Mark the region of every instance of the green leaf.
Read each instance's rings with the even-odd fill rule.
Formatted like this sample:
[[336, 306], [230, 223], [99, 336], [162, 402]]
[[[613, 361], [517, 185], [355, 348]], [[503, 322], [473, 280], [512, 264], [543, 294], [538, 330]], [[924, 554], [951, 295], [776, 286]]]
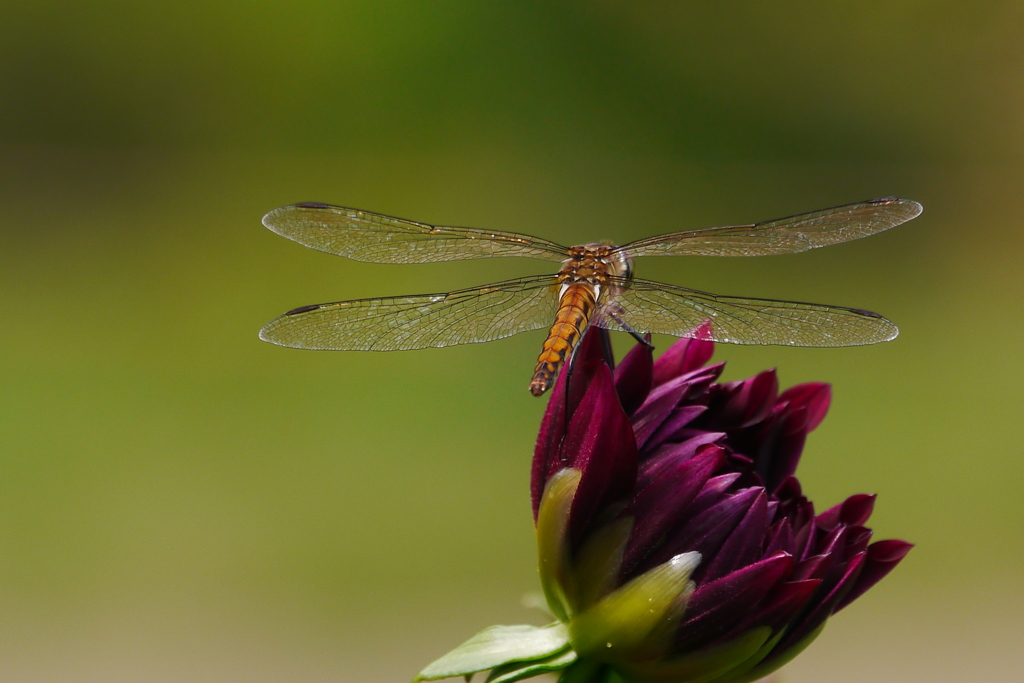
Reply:
[[577, 660], [577, 662], [563, 671], [558, 680], [558, 683], [606, 683], [610, 680], [611, 670], [603, 664], [599, 662], [588, 660]]
[[665, 660], [634, 663], [624, 663], [616, 665], [617, 670], [628, 680], [634, 683], [663, 683], [667, 681], [685, 681], [689, 683], [706, 683], [716, 681], [726, 673], [749, 659], [769, 640], [772, 631], [766, 626], [753, 629], [722, 644], [701, 648], [687, 654]]
[[733, 683], [736, 681], [752, 681], [764, 677], [759, 674], [750, 679], [750, 672], [754, 670], [767, 655], [771, 653], [781, 639], [785, 634], [785, 629], [773, 634], [770, 639], [763, 644], [752, 656], [732, 669], [724, 673], [716, 679], [716, 683]]
[[633, 579], [569, 621], [572, 646], [582, 657], [607, 662], [647, 660], [660, 657], [669, 650], [672, 637], [694, 587], [689, 578], [702, 559], [699, 552], [681, 554]]
[[414, 683], [421, 681], [429, 681], [458, 676], [464, 676], [517, 662], [540, 660], [562, 653], [569, 648], [567, 628], [562, 624], [557, 622], [543, 627], [525, 625], [488, 627], [428, 666], [414, 679]]
[[613, 591], [618, 583], [625, 549], [628, 543], [634, 521], [633, 517], [628, 516], [610, 522], [589, 533], [585, 541], [576, 553], [572, 566], [575, 573], [575, 581], [577, 588], [577, 609], [582, 612], [594, 605], [600, 599]]
[[574, 496], [582, 476], [581, 470], [573, 468], [565, 468], [555, 473], [547, 482], [539, 507], [536, 526], [536, 535], [538, 543], [539, 575], [547, 603], [556, 618], [566, 623], [572, 615], [574, 590], [571, 579], [568, 536], [569, 516]]
[[527, 678], [564, 669], [574, 663], [578, 657], [571, 648], [564, 651], [544, 659], [527, 662], [518, 662], [499, 667], [493, 670], [487, 679], [486, 683], [512, 683]]
[[[759, 665], [744, 672], [740, 675], [734, 676], [732, 672], [723, 680], [727, 680], [731, 683], [749, 683], [760, 679], [770, 674], [789, 662], [804, 650], [824, 629], [826, 623], [823, 623], [802, 640], [765, 665]], [[760, 662], [768, 653], [764, 653], [757, 661]]]

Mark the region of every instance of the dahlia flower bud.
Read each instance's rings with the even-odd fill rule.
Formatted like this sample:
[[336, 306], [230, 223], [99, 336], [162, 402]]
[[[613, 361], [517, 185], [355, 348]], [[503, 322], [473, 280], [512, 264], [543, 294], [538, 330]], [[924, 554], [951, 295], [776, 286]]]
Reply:
[[802, 384], [780, 393], [774, 370], [740, 382], [716, 383], [724, 365], [707, 365], [714, 349], [703, 326], [653, 362], [650, 346], [637, 345], [614, 371], [604, 356], [603, 330], [591, 330], [580, 346], [571, 372], [559, 377], [544, 417], [534, 456], [531, 487], [538, 542], [540, 580], [555, 623], [545, 627], [492, 627], [424, 670], [418, 681], [490, 670], [489, 683], [503, 683], [561, 669], [564, 683], [741, 683], [765, 677], [793, 658], [821, 632], [828, 617], [846, 606], [891, 571], [912, 546], [898, 539], [869, 543], [872, 532], [866, 525], [875, 496], [858, 494], [817, 516], [794, 475], [807, 436], [824, 418], [831, 398], [828, 384]]

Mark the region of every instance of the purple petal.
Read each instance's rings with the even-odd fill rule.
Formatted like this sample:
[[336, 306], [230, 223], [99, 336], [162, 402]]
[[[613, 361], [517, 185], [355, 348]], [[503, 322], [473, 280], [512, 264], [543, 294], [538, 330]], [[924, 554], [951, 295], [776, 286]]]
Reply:
[[792, 575], [793, 580], [815, 579], [822, 580], [832, 564], [830, 556], [822, 554], [810, 557], [798, 563]]
[[764, 438], [761, 450], [757, 455], [758, 471], [764, 479], [768, 490], [774, 492], [785, 480], [794, 475], [806, 440], [807, 413], [803, 407], [791, 410], [787, 409], [777, 413], [777, 418], [768, 435]]
[[631, 426], [618, 400], [610, 370], [602, 363], [597, 368], [588, 390], [571, 421], [562, 450], [563, 456], [568, 460], [567, 465], [581, 470], [582, 474], [570, 511], [570, 535], [574, 547], [582, 537], [592, 517], [605, 506], [630, 494], [636, 481], [637, 465], [637, 451]]
[[565, 373], [560, 373], [551, 392], [551, 396], [543, 417], [535, 448], [531, 471], [531, 494], [534, 519], [536, 523], [541, 496], [548, 479], [553, 473], [559, 469], [561, 445], [564, 440], [568, 411], [566, 406]]
[[831, 399], [831, 385], [823, 383], [806, 383], [789, 388], [779, 396], [778, 404], [787, 403], [795, 407], [804, 407], [807, 411], [808, 418], [807, 431], [813, 431], [821, 422], [827, 413]]
[[586, 392], [598, 366], [605, 365], [610, 368], [614, 368], [614, 359], [610, 354], [610, 338], [607, 330], [595, 327], [589, 327], [585, 332], [582, 339], [559, 376], [565, 375], [568, 386], [569, 404], [569, 414], [573, 414]]
[[[676, 554], [696, 549], [691, 547], [684, 550], [679, 549], [682, 544], [691, 543], [693, 538], [699, 538], [706, 553], [716, 550], [745, 512], [746, 508], [742, 506], [733, 511], [734, 515], [725, 520], [723, 513], [733, 510], [728, 503], [711, 514], [716, 516], [706, 518], [701, 524], [705, 531], [690, 533], [690, 526], [696, 518], [707, 512], [710, 508], [724, 502], [736, 493], [729, 494], [729, 490], [735, 483], [740, 475], [735, 472], [713, 477], [707, 482], [687, 511], [687, 517], [683, 524], [678, 524], [671, 537], [655, 552], [651, 554], [638, 565], [634, 573], [639, 574], [667, 561]], [[748, 502], [753, 499], [748, 493]]]
[[693, 575], [692, 579], [700, 583], [713, 562], [715, 555], [748, 513], [751, 507], [761, 496], [762, 489], [746, 489], [730, 496], [705, 510], [690, 517], [673, 532], [657, 555], [658, 563], [665, 561], [670, 557], [680, 553], [694, 551], [700, 552], [703, 559]]
[[571, 422], [598, 368], [606, 365], [602, 334], [606, 336], [606, 331], [598, 329], [598, 333], [585, 335], [576, 350], [576, 356], [571, 374], [565, 369], [558, 375], [545, 411], [536, 443], [531, 472], [531, 494], [535, 522], [542, 493], [549, 477], [568, 464], [562, 450], [566, 435], [566, 428]]
[[714, 472], [724, 460], [724, 450], [710, 445], [689, 461], [680, 462], [669, 468], [664, 468], [653, 482], [634, 497], [622, 514], [635, 518], [634, 529], [626, 548], [622, 564], [622, 573], [627, 574], [659, 544], [673, 524], [677, 522]]
[[861, 554], [852, 558], [841, 578], [821, 600], [816, 604], [812, 601], [809, 611], [799, 617], [797, 621], [764, 661], [768, 661], [798, 643], [824, 622], [834, 611], [836, 606], [848, 592], [863, 568], [865, 555]]
[[712, 393], [710, 408], [713, 415], [710, 427], [716, 429], [741, 429], [761, 422], [771, 413], [775, 405], [778, 391], [778, 381], [775, 370], [767, 370], [747, 380], [718, 385]]
[[867, 548], [865, 565], [863, 570], [847, 594], [838, 604], [833, 612], [837, 612], [858, 598], [895, 568], [914, 545], [901, 540], [882, 540], [871, 545]]
[[802, 497], [802, 489], [800, 483], [796, 478], [791, 476], [782, 482], [774, 494], [781, 500], [797, 499]]
[[738, 398], [739, 405], [745, 418], [742, 426], [752, 425], [764, 419], [771, 411], [778, 394], [778, 379], [775, 369], [770, 369], [759, 374], [744, 383], [744, 386]]
[[827, 568], [823, 576], [826, 587], [830, 589], [841, 577], [846, 567], [846, 558], [843, 551], [848, 531], [846, 527], [840, 526], [825, 535], [817, 544], [819, 555], [826, 557]]
[[694, 515], [698, 514], [703, 511], [716, 504], [725, 496], [727, 492], [740, 477], [740, 473], [730, 473], [719, 475], [711, 478], [691, 505], [691, 509]]
[[851, 526], [855, 525], [862, 526], [867, 522], [872, 513], [876, 498], [876, 494], [855, 494], [847, 499], [842, 505], [840, 520], [844, 523]]
[[654, 386], [658, 386], [680, 375], [690, 372], [706, 363], [711, 358], [714, 349], [713, 334], [708, 320], [692, 331], [689, 337], [681, 339], [670, 347], [654, 364], [653, 375]]
[[627, 415], [632, 415], [645, 401], [652, 387], [653, 377], [653, 347], [649, 345], [651, 335], [646, 335], [647, 344], [637, 344], [629, 351], [614, 371], [615, 385], [621, 403]]
[[780, 631], [784, 626], [797, 617], [808, 604], [815, 594], [821, 584], [821, 580], [809, 579], [811, 580], [789, 581], [778, 584], [767, 597], [746, 619], [732, 630], [737, 633], [761, 626], [768, 626], [774, 632]]
[[861, 526], [849, 526], [848, 529], [844, 553], [847, 558], [865, 551], [872, 536], [873, 532], [870, 528]]
[[792, 530], [792, 527], [788, 519], [784, 518], [775, 523], [772, 530], [769, 543], [764, 554], [769, 556], [778, 552], [788, 552], [792, 555], [795, 548]]
[[707, 402], [705, 396], [724, 370], [725, 366], [724, 362], [699, 368], [682, 376], [690, 383], [691, 388], [689, 392], [685, 395], [684, 400], [698, 403], [698, 399], [705, 398], [703, 402]]
[[876, 494], [855, 494], [842, 503], [818, 515], [816, 522], [819, 527], [826, 530], [831, 530], [840, 523], [848, 525], [862, 525], [867, 522], [873, 510]]
[[653, 389], [642, 406], [633, 414], [633, 426], [639, 448], [643, 448], [646, 442], [674, 410], [690, 387], [686, 377], [681, 377], [672, 380]]
[[768, 527], [767, 504], [767, 497], [763, 489], [750, 489], [759, 493], [744, 516], [720, 548], [712, 557], [702, 577], [702, 581], [714, 581], [742, 567], [753, 563], [760, 559]]
[[841, 503], [832, 507], [818, 515], [815, 521], [818, 527], [827, 531], [830, 531], [840, 524], [840, 516], [843, 504]]
[[648, 458], [643, 461], [638, 478], [638, 485], [642, 487], [647, 485], [651, 478], [656, 477], [663, 467], [669, 467], [675, 464], [687, 461], [694, 457], [701, 448], [708, 445], [715, 444], [726, 436], [724, 433], [707, 432], [683, 442], [665, 445]]
[[718, 637], [749, 614], [777, 583], [786, 579], [792, 569], [793, 559], [789, 554], [781, 553], [732, 573], [718, 580], [699, 586], [692, 595], [686, 609], [683, 623], [677, 633], [674, 646], [677, 651], [691, 650]]
[[656, 449], [667, 441], [679, 441], [680, 431], [707, 411], [707, 407], [700, 405], [685, 405], [676, 408], [669, 416], [648, 439], [645, 443], [644, 450], [649, 451]]
[[700, 369], [693, 373], [682, 375], [657, 386], [651, 391], [643, 405], [635, 411], [632, 417], [638, 445], [643, 449], [648, 440], [683, 400], [690, 399], [702, 393], [714, 380], [721, 371], [723, 365]]
[[794, 556], [802, 560], [814, 554], [817, 527], [815, 526], [813, 503], [803, 499], [790, 514], [789, 518], [794, 530], [794, 546], [797, 551]]

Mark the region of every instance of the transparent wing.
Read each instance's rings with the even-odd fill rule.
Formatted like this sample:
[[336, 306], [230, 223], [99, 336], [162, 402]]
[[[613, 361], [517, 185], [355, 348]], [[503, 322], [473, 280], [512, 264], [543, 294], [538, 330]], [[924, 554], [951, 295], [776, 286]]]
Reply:
[[328, 350], [405, 350], [489, 341], [550, 325], [557, 309], [557, 281], [554, 276], [537, 276], [506, 281], [447, 293], [365, 299], [307, 306], [289, 312], [268, 323], [260, 332], [260, 338], [278, 345], [296, 348]]
[[638, 240], [618, 248], [633, 257], [679, 255], [754, 256], [788, 254], [858, 239], [892, 228], [918, 216], [923, 208], [915, 201], [890, 197], [849, 204], [755, 224], [721, 227], [677, 232]]
[[873, 344], [894, 339], [898, 333], [896, 326], [884, 317], [870, 311], [818, 304], [777, 300], [723, 296], [645, 280], [635, 280], [610, 293], [610, 299], [602, 308], [594, 324], [616, 330], [624, 323], [638, 332], [660, 333], [683, 337], [687, 336], [704, 321], [710, 320], [714, 341], [740, 344], [833, 347]]
[[514, 233], [429, 225], [360, 210], [315, 203], [301, 203], [275, 209], [264, 216], [263, 222], [266, 227], [283, 236], [311, 248], [365, 262], [393, 264], [420, 263], [509, 256], [529, 257], [559, 262], [567, 257], [567, 248], [546, 240]]

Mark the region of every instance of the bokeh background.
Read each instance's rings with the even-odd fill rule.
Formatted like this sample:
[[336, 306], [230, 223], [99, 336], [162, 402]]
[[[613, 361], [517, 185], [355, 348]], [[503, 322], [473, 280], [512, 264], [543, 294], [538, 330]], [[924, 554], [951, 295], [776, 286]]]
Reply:
[[0, 53], [0, 677], [4, 681], [402, 681], [488, 623], [542, 622], [520, 599], [538, 587], [527, 488], [533, 440], [545, 402], [525, 391], [542, 332], [477, 346], [390, 354], [301, 352], [263, 344], [255, 336], [262, 323], [298, 305], [368, 296], [440, 291], [541, 271], [547, 264], [516, 260], [395, 267], [355, 263], [305, 249], [262, 228], [261, 214], [283, 204], [313, 199], [432, 222], [529, 232], [568, 244], [770, 218], [882, 195], [920, 200], [926, 212], [910, 224], [870, 239], [800, 255], [759, 259], [652, 259], [641, 264], [645, 276], [722, 293], [822, 301], [878, 310], [901, 325], [900, 339], [878, 347], [838, 350], [718, 347], [732, 380], [775, 365], [784, 385], [815, 379], [834, 383], [833, 411], [809, 441], [800, 475], [821, 510], [856, 492], [877, 492], [876, 538], [900, 537], [919, 544], [893, 575], [832, 621], [818, 642], [781, 673], [785, 683], [1010, 681], [1022, 676], [1024, 523], [1023, 337], [1024, 3], [931, 0], [766, 3], [369, 1], [365, 2], [37, 2], [3, 2]]

